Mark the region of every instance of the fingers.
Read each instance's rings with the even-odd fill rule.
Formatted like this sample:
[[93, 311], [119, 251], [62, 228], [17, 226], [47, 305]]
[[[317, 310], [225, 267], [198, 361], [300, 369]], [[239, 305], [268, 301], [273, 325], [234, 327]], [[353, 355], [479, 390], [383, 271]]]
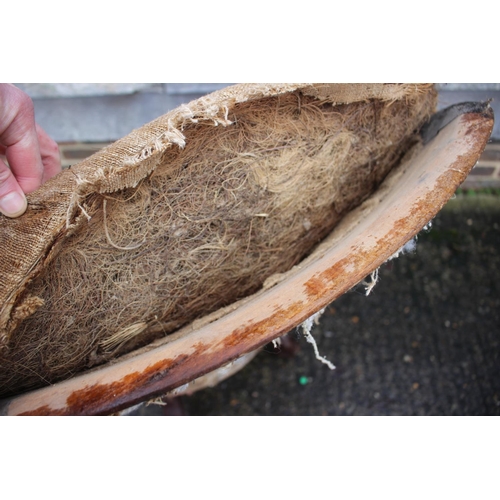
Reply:
[[11, 85], [3, 84], [0, 88], [0, 142], [5, 149], [5, 154], [15, 179], [24, 193], [28, 193], [34, 191], [41, 185], [43, 177], [43, 167], [34, 117], [34, 108], [31, 99], [23, 92]]
[[59, 173], [61, 169], [59, 150], [57, 144], [35, 123], [33, 102], [24, 92], [9, 84], [0, 84], [0, 155], [5, 155], [9, 165], [0, 159], [0, 212], [9, 217], [16, 217], [23, 214], [27, 207], [25, 193], [29, 193], [39, 188], [42, 183]]
[[43, 165], [43, 174], [42, 183], [45, 182], [56, 175], [61, 172], [61, 164], [59, 148], [56, 142], [50, 138], [42, 128], [37, 123], [36, 126], [41, 157]]
[[13, 218], [18, 217], [26, 211], [27, 207], [27, 203], [26, 198], [15, 178], [12, 172], [3, 161], [0, 160], [0, 212], [6, 216]]

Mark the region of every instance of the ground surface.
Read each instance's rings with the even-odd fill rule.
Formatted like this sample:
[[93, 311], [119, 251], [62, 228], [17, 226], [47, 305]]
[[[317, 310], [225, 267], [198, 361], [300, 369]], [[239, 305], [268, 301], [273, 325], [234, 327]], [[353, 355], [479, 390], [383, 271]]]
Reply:
[[333, 372], [315, 359], [312, 346], [294, 331], [288, 335], [299, 344], [297, 352], [292, 358], [278, 354], [269, 346], [241, 371], [215, 388], [205, 390], [163, 407], [152, 405], [140, 408], [135, 414], [152, 415], [183, 412], [189, 415], [500, 415], [500, 194], [480, 194], [470, 191], [450, 201], [433, 222], [432, 229], [419, 235], [415, 253], [405, 255], [383, 266], [380, 271], [380, 281], [367, 298], [361, 288], [348, 292], [329, 307], [313, 331], [321, 353], [337, 366]]

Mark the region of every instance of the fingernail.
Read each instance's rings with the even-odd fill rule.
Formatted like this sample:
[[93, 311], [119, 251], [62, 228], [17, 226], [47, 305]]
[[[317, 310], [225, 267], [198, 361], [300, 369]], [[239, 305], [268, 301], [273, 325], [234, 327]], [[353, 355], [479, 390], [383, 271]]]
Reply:
[[17, 192], [10, 192], [2, 198], [0, 198], [0, 211], [6, 216], [11, 218], [15, 218], [20, 216], [26, 211], [27, 207], [27, 201], [24, 196]]

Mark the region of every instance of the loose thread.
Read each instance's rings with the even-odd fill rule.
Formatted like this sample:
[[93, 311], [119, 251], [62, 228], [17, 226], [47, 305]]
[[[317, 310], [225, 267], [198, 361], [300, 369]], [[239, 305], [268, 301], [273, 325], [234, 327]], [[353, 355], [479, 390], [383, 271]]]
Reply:
[[305, 338], [307, 342], [312, 344], [314, 351], [316, 359], [325, 364], [331, 369], [329, 370], [334, 370], [335, 366], [329, 361], [324, 357], [319, 354], [319, 351], [315, 340], [311, 333], [313, 323], [317, 323], [317, 321], [324, 311], [324, 309], [322, 309], [304, 321], [301, 325], [302, 331]]

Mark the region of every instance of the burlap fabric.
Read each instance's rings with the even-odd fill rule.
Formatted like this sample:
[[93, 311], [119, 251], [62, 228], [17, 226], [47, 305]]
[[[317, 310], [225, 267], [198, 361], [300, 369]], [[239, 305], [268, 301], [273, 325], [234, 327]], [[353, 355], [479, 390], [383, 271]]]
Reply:
[[274, 85], [235, 85], [184, 105], [150, 123], [61, 174], [28, 196], [29, 209], [19, 220], [0, 216], [0, 394], [10, 394], [68, 377], [84, 369], [108, 361], [258, 289], [271, 274], [286, 271], [311, 251], [346, 212], [368, 197], [417, 137], [415, 132], [434, 111], [437, 96], [431, 84], [278, 84]]

